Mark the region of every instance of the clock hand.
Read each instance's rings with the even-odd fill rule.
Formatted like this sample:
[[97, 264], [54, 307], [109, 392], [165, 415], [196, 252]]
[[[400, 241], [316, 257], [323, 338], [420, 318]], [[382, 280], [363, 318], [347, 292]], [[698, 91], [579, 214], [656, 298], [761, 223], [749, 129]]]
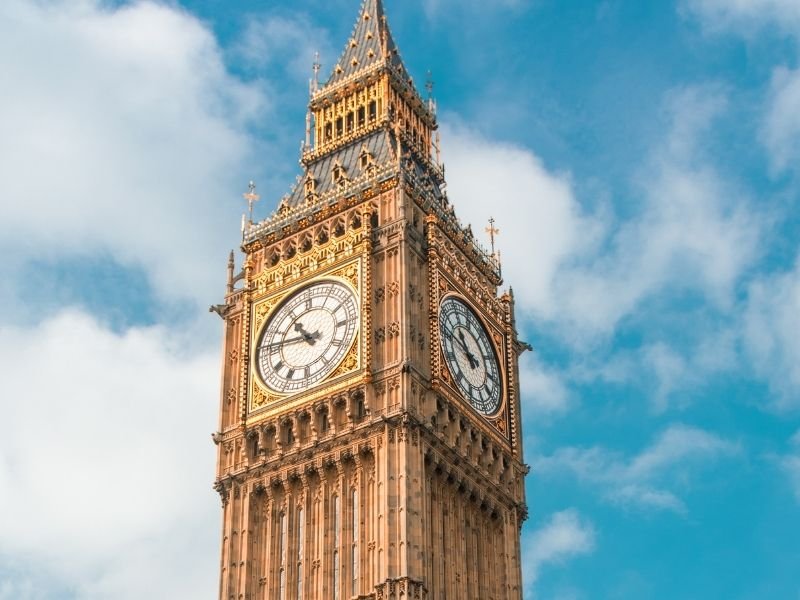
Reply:
[[467, 357], [471, 368], [474, 369], [478, 367], [479, 363], [475, 357], [467, 347], [464, 335], [463, 330], [459, 329], [458, 333], [460, 338], [456, 341], [459, 341], [461, 346]]
[[261, 347], [261, 349], [268, 349], [281, 346], [307, 340], [305, 336], [299, 336], [293, 338], [285, 339], [281, 341], [272, 343]]
[[320, 330], [312, 334], [306, 331], [302, 323], [298, 322], [294, 325], [294, 330], [301, 333], [303, 339], [311, 345], [315, 345], [317, 338], [318, 340], [321, 336]]

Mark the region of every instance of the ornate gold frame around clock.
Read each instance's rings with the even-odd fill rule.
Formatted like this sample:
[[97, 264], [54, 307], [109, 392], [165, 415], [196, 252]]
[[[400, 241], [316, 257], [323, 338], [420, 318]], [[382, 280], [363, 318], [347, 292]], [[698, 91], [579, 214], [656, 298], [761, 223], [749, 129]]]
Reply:
[[[437, 315], [437, 323], [441, 312], [441, 305], [449, 298], [455, 298], [467, 306], [473, 312], [486, 333], [496, 364], [501, 387], [500, 398], [497, 409], [491, 413], [483, 413], [472, 407], [481, 417], [490, 422], [502, 420], [502, 414], [506, 408], [507, 398], [506, 389], [507, 383], [504, 355], [499, 348], [502, 348], [502, 335], [494, 325], [489, 323], [482, 311], [478, 308], [465, 296], [456, 290], [451, 290], [439, 296], [439, 315]], [[442, 346], [443, 342], [440, 337], [438, 350], [441, 360], [441, 369], [440, 376], [464, 399], [464, 394], [453, 381], [452, 372], [444, 354]], [[467, 403], [471, 405], [471, 401], [467, 399]]]
[[[501, 326], [493, 316], [486, 310], [486, 306], [471, 299], [464, 286], [457, 282], [445, 271], [437, 271], [438, 291], [431, 301], [436, 303], [436, 311], [431, 313], [431, 333], [436, 345], [436, 359], [434, 367], [433, 388], [451, 398], [457, 398], [460, 403], [464, 404], [477, 416], [494, 427], [507, 443], [512, 443], [509, 437], [510, 423], [511, 398], [509, 392], [511, 385], [509, 378], [509, 360], [506, 341], [507, 337]], [[454, 383], [443, 351], [439, 331], [439, 314], [442, 302], [448, 297], [455, 297], [466, 303], [476, 315], [488, 334], [499, 367], [502, 386], [501, 400], [497, 410], [489, 416], [478, 412], [464, 396]]]
[[[371, 247], [369, 225], [365, 224], [338, 238], [334, 238], [261, 271], [252, 277], [249, 338], [247, 364], [248, 372], [245, 404], [248, 420], [290, 410], [301, 404], [334, 394], [353, 385], [355, 381], [362, 379], [369, 361], [369, 349], [370, 305], [363, 299], [370, 297], [369, 255]], [[334, 371], [313, 388], [290, 394], [278, 394], [270, 390], [260, 381], [255, 364], [254, 350], [260, 335], [270, 316], [289, 296], [306, 286], [320, 280], [335, 280], [347, 286], [355, 295], [360, 309], [360, 325], [351, 347]]]

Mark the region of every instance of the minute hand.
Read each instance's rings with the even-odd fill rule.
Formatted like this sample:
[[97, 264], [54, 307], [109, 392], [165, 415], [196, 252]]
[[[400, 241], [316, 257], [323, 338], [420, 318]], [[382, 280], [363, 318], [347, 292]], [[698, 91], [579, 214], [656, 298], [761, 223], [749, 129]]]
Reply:
[[301, 341], [305, 341], [307, 340], [306, 336], [299, 336], [297, 337], [291, 338], [265, 345], [260, 348], [263, 349], [268, 349], [294, 343]]
[[465, 353], [469, 361], [471, 369], [475, 369], [479, 364], [479, 362], [469, 349], [466, 344], [463, 331], [459, 329], [458, 336], [456, 339], [459, 343], [462, 349]]

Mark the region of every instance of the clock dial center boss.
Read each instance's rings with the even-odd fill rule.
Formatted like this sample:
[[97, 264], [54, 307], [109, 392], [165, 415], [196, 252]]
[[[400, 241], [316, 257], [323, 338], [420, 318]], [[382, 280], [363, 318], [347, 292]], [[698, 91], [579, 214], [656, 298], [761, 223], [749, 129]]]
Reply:
[[450, 295], [444, 299], [440, 306], [439, 324], [441, 343], [446, 362], [457, 387], [476, 410], [485, 415], [493, 414], [499, 409], [502, 397], [502, 390], [499, 363], [488, 333], [480, 320], [472, 309], [463, 301]]
[[293, 393], [301, 391], [320, 382], [336, 369], [351, 347], [359, 325], [359, 314], [356, 296], [348, 286], [337, 281], [320, 281], [307, 286], [291, 294], [269, 317], [260, 336], [257, 349], [256, 362], [261, 381], [271, 390], [280, 393]]

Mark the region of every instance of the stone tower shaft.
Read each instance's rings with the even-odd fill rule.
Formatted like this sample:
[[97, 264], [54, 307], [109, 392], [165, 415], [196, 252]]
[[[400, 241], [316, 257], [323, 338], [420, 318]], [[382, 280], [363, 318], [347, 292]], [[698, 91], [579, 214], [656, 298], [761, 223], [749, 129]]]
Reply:
[[[242, 272], [231, 276], [221, 315], [225, 324], [220, 421], [214, 440], [218, 447], [216, 487], [223, 503], [220, 599], [298, 599], [521, 599], [519, 530], [526, 513], [520, 417], [518, 354], [524, 349], [515, 332], [513, 295], [497, 292], [502, 279], [495, 258], [477, 245], [469, 228], [460, 224], [445, 192], [443, 171], [430, 154], [436, 122], [431, 106], [420, 98], [398, 54], [379, 0], [364, 0], [352, 35], [328, 82], [314, 92], [310, 102], [315, 140], [302, 151], [303, 175], [270, 218], [244, 229]], [[461, 390], [452, 358], [445, 350], [440, 308], [449, 297], [468, 305], [477, 334], [491, 350], [479, 360], [495, 361], [502, 393], [497, 407], [483, 413]], [[328, 309], [315, 307], [311, 292], [334, 284], [351, 292], [358, 310], [353, 337], [333, 338], [310, 324]], [[324, 344], [345, 345], [319, 382], [305, 385], [299, 366], [281, 372], [291, 387], [277, 388], [264, 377], [264, 369], [285, 369], [286, 356], [321, 355]], [[462, 340], [471, 377], [479, 380], [482, 367]]]

